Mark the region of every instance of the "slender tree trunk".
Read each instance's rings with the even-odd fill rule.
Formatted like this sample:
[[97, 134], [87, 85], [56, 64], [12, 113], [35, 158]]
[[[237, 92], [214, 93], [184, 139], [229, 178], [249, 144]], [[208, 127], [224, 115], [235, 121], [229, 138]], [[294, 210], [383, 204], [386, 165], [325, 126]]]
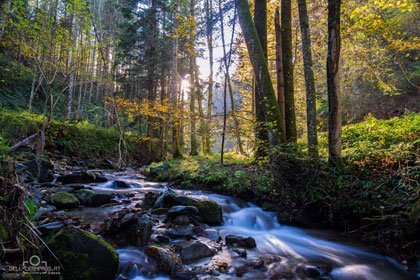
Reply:
[[276, 9], [275, 14], [275, 24], [276, 46], [276, 66], [277, 88], [277, 99], [281, 116], [280, 126], [281, 128], [281, 142], [284, 143], [286, 142], [286, 138], [285, 107], [285, 92], [283, 64], [282, 55], [282, 38], [280, 20], [280, 14], [279, 9]]
[[[191, 148], [190, 151], [190, 155], [193, 156], [198, 155], [198, 147], [196, 131], [196, 115], [195, 110], [196, 96], [196, 92], [195, 67], [196, 62], [195, 57], [196, 56], [195, 49], [195, 27], [193, 24], [189, 34], [190, 46], [190, 63], [189, 67], [190, 77], [190, 107], [189, 107], [191, 115], [190, 122], [190, 144]], [[195, 0], [190, 0], [190, 18], [193, 23], [195, 23]]]
[[296, 142], [297, 138], [296, 120], [295, 113], [294, 91], [293, 68], [292, 38], [292, 17], [291, 0], [281, 0], [281, 9], [282, 49], [283, 71], [284, 71], [285, 95], [286, 136], [288, 142]]
[[[225, 75], [224, 85], [223, 94], [223, 122], [222, 133], [221, 150], [221, 154], [220, 161], [223, 166], [224, 163], [224, 151], [225, 143], [226, 131], [227, 113], [227, 101], [226, 103], [227, 95], [227, 75]], [[248, 0], [244, 0], [246, 1]]]
[[212, 12], [213, 6], [213, 0], [205, 0], [206, 20], [206, 29], [207, 41], [209, 53], [209, 64], [210, 70], [209, 77], [208, 94], [207, 113], [207, 117], [205, 131], [205, 143], [203, 149], [203, 154], [211, 154], [211, 132], [212, 118], [213, 96], [213, 62], [214, 64], [213, 57], [213, 16]]
[[328, 136], [329, 158], [330, 162], [335, 163], [339, 161], [341, 157], [342, 141], [341, 137], [342, 117], [340, 92], [339, 67], [341, 46], [340, 25], [340, 16], [341, 0], [328, 0], [328, 44], [327, 67], [328, 104], [329, 111], [328, 132]]
[[307, 129], [308, 151], [309, 155], [316, 157], [318, 156], [318, 147], [316, 124], [316, 93], [312, 58], [311, 43], [309, 21], [308, 17], [307, 10], [306, 0], [297, 0], [298, 4], [300, 26], [301, 30], [302, 42], [302, 51], [304, 66], [305, 83], [306, 91], [307, 122]]
[[77, 19], [74, 18], [72, 21], [73, 29], [72, 35], [74, 39], [75, 45], [73, 51], [73, 46], [70, 46], [69, 57], [69, 69], [70, 73], [68, 89], [67, 106], [66, 117], [67, 121], [71, 121], [72, 117], [72, 111], [73, 97], [75, 90], [75, 80], [76, 72], [75, 65], [75, 61], [78, 58], [74, 56], [77, 51], [78, 47], [78, 41], [77, 37], [78, 33], [78, 24]]
[[[178, 59], [177, 61], [178, 43], [177, 34], [178, 22], [177, 18], [178, 14], [179, 0], [176, 0], [174, 4], [173, 17], [173, 27], [172, 34], [174, 35], [172, 38], [172, 55], [171, 84], [170, 88], [172, 97], [172, 104], [175, 110], [178, 110], [178, 101], [177, 103], [178, 96]], [[179, 126], [180, 118], [174, 118], [173, 123], [172, 131], [173, 153], [173, 158], [178, 158], [182, 157], [179, 144]]]
[[246, 0], [236, 0], [236, 8], [238, 12], [238, 17], [250, 57], [253, 68], [257, 86], [264, 95], [264, 99], [263, 105], [265, 120], [269, 125], [268, 133], [270, 146], [272, 147], [279, 144], [281, 137], [280, 119], [281, 121], [280, 111], [277, 102], [267, 63], [264, 54], [263, 49], [259, 41], [258, 35], [253, 22], [248, 1]]

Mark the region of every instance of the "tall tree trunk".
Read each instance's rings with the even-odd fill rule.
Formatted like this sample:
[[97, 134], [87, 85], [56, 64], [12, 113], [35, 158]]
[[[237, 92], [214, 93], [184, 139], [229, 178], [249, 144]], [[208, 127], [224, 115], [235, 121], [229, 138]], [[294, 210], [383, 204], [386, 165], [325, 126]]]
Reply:
[[292, 35], [292, 23], [291, 0], [281, 0], [281, 13], [282, 45], [282, 54], [284, 77], [285, 89], [285, 108], [286, 136], [288, 142], [296, 142], [297, 138], [296, 120], [295, 113], [294, 91], [293, 70]]
[[227, 75], [225, 75], [224, 85], [223, 94], [223, 122], [222, 131], [221, 152], [220, 162], [223, 166], [224, 162], [224, 155], [225, 141], [226, 133], [227, 113], [227, 101], [226, 103], [227, 96]]
[[[156, 56], [156, 40], [158, 35], [157, 32], [157, 0], [151, 0], [150, 26], [150, 36], [147, 41], [146, 59], [147, 67], [147, 80], [148, 100], [152, 101], [156, 100], [156, 89], [155, 85], [156, 71], [156, 65], [157, 61]], [[152, 138], [156, 137], [156, 127], [155, 129], [157, 119], [149, 116], [147, 120], [147, 133], [148, 137]]]
[[[172, 42], [172, 51], [171, 82], [170, 91], [172, 102], [172, 106], [173, 104], [175, 110], [178, 110], [178, 59], [177, 61], [178, 43], [177, 34], [178, 22], [177, 18], [178, 16], [178, 12], [179, 0], [175, 0], [173, 14], [173, 24], [172, 35], [173, 33]], [[180, 119], [174, 118], [173, 123], [172, 131], [173, 149], [172, 153], [174, 158], [178, 158], [182, 157], [179, 144], [179, 123]]]
[[[265, 119], [263, 106], [264, 98], [264, 94], [259, 87], [257, 83], [254, 88], [255, 103], [256, 123], [256, 134], [257, 142], [256, 157], [262, 157], [267, 154], [266, 148], [268, 140], [267, 124], [265, 123]], [[267, 5], [266, 0], [255, 0], [254, 18], [254, 22], [255, 26], [258, 36], [264, 55], [264, 56], [267, 61]]]
[[211, 130], [212, 118], [213, 96], [213, 62], [214, 64], [213, 57], [213, 16], [212, 12], [213, 6], [213, 0], [205, 0], [206, 20], [206, 30], [207, 42], [209, 53], [209, 69], [210, 67], [208, 90], [207, 117], [205, 131], [205, 144], [203, 148], [203, 154], [211, 154]]
[[72, 111], [73, 97], [75, 90], [75, 81], [76, 71], [75, 62], [77, 59], [77, 57], [75, 57], [78, 47], [78, 24], [77, 19], [74, 18], [72, 21], [72, 35], [74, 39], [75, 44], [73, 50], [73, 46], [70, 46], [69, 57], [69, 70], [70, 72], [68, 88], [67, 105], [66, 117], [67, 121], [71, 121], [72, 117]]
[[306, 91], [307, 122], [307, 129], [308, 151], [309, 155], [316, 157], [318, 156], [318, 147], [316, 124], [316, 93], [312, 58], [311, 43], [309, 21], [308, 17], [307, 10], [306, 0], [297, 0], [298, 4], [300, 26], [301, 30], [302, 42], [302, 51], [304, 66], [305, 83]]
[[283, 67], [282, 52], [282, 38], [280, 20], [280, 14], [279, 9], [276, 9], [275, 14], [275, 24], [276, 46], [276, 66], [277, 88], [277, 99], [281, 116], [280, 127], [281, 125], [281, 142], [284, 143], [286, 142], [286, 133], [285, 112], [285, 108], [284, 75]]
[[269, 125], [268, 132], [270, 147], [279, 144], [281, 131], [280, 124], [281, 117], [269, 71], [262, 47], [259, 41], [258, 35], [254, 24], [252, 18], [248, 1], [246, 0], [236, 0], [236, 7], [239, 20], [253, 68], [256, 82], [264, 100], [263, 105], [265, 120]]
[[[192, 23], [189, 36], [190, 44], [190, 63], [189, 67], [190, 77], [190, 107], [189, 107], [191, 115], [190, 122], [190, 155], [193, 156], [198, 155], [198, 147], [196, 131], [196, 116], [195, 109], [196, 97], [196, 93], [195, 66], [196, 62], [195, 57], [196, 56], [195, 49], [195, 27]], [[195, 0], [190, 0], [190, 20], [195, 23]]]
[[342, 116], [340, 94], [339, 66], [341, 46], [340, 25], [340, 16], [341, 0], [328, 0], [328, 44], [327, 67], [328, 106], [329, 112], [328, 133], [329, 160], [333, 163], [339, 161], [341, 157], [342, 141], [341, 137], [342, 129]]

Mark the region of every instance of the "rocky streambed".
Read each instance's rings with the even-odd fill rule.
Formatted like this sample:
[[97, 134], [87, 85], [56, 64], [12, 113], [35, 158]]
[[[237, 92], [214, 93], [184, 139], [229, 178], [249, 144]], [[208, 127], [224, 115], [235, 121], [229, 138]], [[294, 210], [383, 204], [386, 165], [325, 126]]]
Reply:
[[231, 197], [197, 191], [177, 190], [169, 185], [150, 182], [136, 170], [130, 169], [123, 172], [107, 171], [76, 171], [68, 168], [58, 170], [53, 182], [33, 186], [33, 193], [41, 206], [36, 214], [37, 226], [54, 256], [50, 252], [46, 252], [49, 262], [59, 262], [65, 269], [63, 273], [65, 279], [259, 279], [335, 279], [339, 280], [356, 279], [415, 279], [401, 265], [391, 258], [374, 253], [357, 246], [352, 246], [334, 241], [329, 234], [285, 226], [278, 223], [275, 213], [265, 211], [253, 204]]

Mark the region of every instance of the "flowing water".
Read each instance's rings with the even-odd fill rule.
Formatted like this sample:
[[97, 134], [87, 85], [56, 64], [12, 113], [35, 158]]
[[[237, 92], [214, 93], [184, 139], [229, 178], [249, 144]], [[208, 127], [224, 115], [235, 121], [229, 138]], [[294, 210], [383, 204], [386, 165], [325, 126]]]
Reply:
[[[365, 250], [361, 247], [348, 245], [341, 242], [332, 241], [329, 234], [318, 231], [307, 231], [295, 227], [285, 226], [278, 223], [275, 213], [265, 211], [255, 205], [232, 197], [195, 191], [176, 190], [177, 193], [197, 198], [213, 200], [222, 206], [224, 215], [224, 225], [211, 228], [219, 231], [223, 238], [229, 234], [235, 234], [247, 237], [251, 236], [256, 240], [257, 248], [248, 251], [248, 260], [266, 254], [277, 254], [289, 259], [294, 259], [300, 262], [324, 264], [331, 268], [331, 277], [338, 280], [369, 279], [387, 280], [414, 279], [406, 273], [402, 266], [391, 258]], [[157, 265], [151, 260], [146, 258], [140, 249], [133, 248], [125, 248], [117, 250], [120, 258], [120, 274], [132, 280], [149, 279], [170, 279], [166, 276], [153, 274], [150, 267]], [[133, 173], [114, 173], [106, 174], [108, 178], [122, 180], [128, 182], [132, 188], [117, 191], [123, 193], [133, 193], [137, 196], [141, 196], [150, 191], [159, 192], [166, 189], [166, 185], [148, 182], [143, 178]], [[241, 279], [264, 279], [264, 274], [256, 274], [248, 273]], [[94, 185], [93, 189], [116, 192], [109, 189], [110, 183]], [[88, 212], [89, 207], [78, 214], [85, 219], [90, 219], [83, 211]], [[108, 212], [119, 206], [111, 206], [101, 211]], [[228, 279], [236, 279], [235, 275], [228, 275]], [[201, 260], [201, 263], [209, 262], [210, 258]], [[102, 215], [98, 218], [103, 220]]]

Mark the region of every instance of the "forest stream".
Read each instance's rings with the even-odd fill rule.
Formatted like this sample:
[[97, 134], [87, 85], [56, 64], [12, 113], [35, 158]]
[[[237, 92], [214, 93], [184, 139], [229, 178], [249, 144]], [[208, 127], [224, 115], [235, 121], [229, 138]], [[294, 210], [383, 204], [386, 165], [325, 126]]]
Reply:
[[[177, 195], [198, 199], [212, 200], [223, 208], [223, 225], [211, 227], [201, 224], [202, 230], [198, 233], [183, 239], [182, 234], [167, 235], [166, 215], [149, 210], [153, 221], [153, 231], [151, 243], [155, 240], [174, 245], [197, 241], [205, 245], [205, 250], [211, 249], [213, 253], [207, 257], [196, 259], [192, 258], [184, 263], [188, 270], [193, 272], [200, 279], [238, 279], [239, 275], [243, 279], [335, 279], [339, 280], [356, 279], [373, 279], [390, 280], [407, 279], [411, 277], [396, 260], [365, 249], [357, 245], [349, 245], [334, 234], [316, 230], [308, 230], [279, 224], [274, 213], [263, 210], [257, 206], [233, 197], [199, 191], [173, 190]], [[116, 212], [133, 208], [142, 203], [148, 193], [162, 193], [168, 190], [169, 183], [151, 183], [144, 177], [131, 170], [123, 172], [107, 172], [103, 173], [110, 182], [90, 184], [89, 188], [96, 192], [117, 194], [117, 203], [102, 207], [86, 207], [67, 212], [67, 215], [80, 219], [82, 224], [88, 224], [92, 227], [101, 225], [106, 217]], [[156, 267], [156, 263], [146, 255], [140, 247], [117, 247], [120, 262], [117, 279], [170, 279], [170, 276], [163, 273]], [[251, 237], [255, 240], [256, 248], [238, 248], [226, 247], [224, 241], [228, 235]], [[115, 189], [114, 180], [127, 183], [126, 188]], [[220, 266], [224, 266], [225, 270], [220, 273]], [[203, 250], [200, 246], [196, 250]]]

